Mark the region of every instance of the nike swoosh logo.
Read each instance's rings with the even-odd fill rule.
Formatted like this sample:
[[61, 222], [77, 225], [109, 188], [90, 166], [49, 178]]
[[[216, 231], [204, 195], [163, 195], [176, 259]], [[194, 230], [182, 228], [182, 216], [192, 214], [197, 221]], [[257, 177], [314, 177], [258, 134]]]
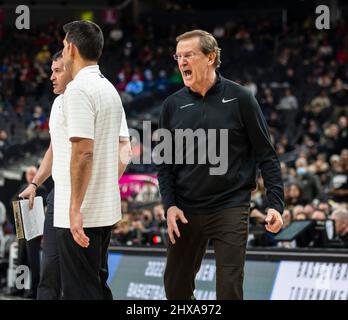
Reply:
[[192, 103], [178, 107], [181, 109], [183, 109], [189, 106], [195, 105], [193, 104], [195, 103]]
[[224, 97], [222, 100], [222, 103], [227, 103], [235, 100], [238, 98], [234, 98], [226, 100], [225, 99]]

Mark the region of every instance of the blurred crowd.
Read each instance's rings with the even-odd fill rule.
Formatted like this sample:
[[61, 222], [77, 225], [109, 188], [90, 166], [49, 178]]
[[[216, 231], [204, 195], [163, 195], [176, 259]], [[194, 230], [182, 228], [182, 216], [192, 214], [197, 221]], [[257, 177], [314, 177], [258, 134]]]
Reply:
[[[348, 24], [342, 21], [328, 31], [317, 31], [310, 19], [284, 26], [276, 19], [230, 20], [213, 24], [197, 23], [187, 24], [162, 23], [148, 18], [135, 25], [126, 23], [102, 26], [105, 34], [105, 48], [100, 64], [103, 73], [116, 87], [122, 97], [131, 129], [133, 116], [144, 118], [142, 114], [148, 107], [149, 96], [155, 110], [146, 117], [156, 123], [161, 101], [169, 94], [182, 86], [181, 76], [172, 55], [175, 51], [175, 37], [182, 32], [195, 28], [203, 28], [213, 33], [222, 48], [222, 59], [221, 74], [249, 88], [257, 98], [268, 123], [271, 137], [280, 160], [285, 188], [286, 209], [284, 213], [285, 227], [293, 220], [306, 219], [335, 219], [337, 233], [347, 244], [348, 226], [347, 207], [348, 195]], [[21, 159], [26, 152], [38, 152], [42, 143], [49, 138], [47, 125], [53, 96], [49, 80], [50, 74], [51, 55], [62, 47], [62, 35], [60, 26], [53, 22], [27, 33], [3, 29], [0, 53], [0, 166], [4, 167], [12, 161]], [[146, 245], [165, 244], [165, 228], [163, 207], [160, 203], [145, 205], [140, 209], [134, 209], [132, 202], [124, 201], [124, 217], [113, 232], [112, 245]], [[252, 196], [251, 226], [262, 224], [267, 204], [262, 179], [258, 179], [258, 187]], [[266, 245], [276, 245], [272, 236], [264, 232]], [[332, 214], [339, 209], [339, 214]]]
[[116, 225], [113, 231], [111, 239], [111, 245], [125, 245], [129, 246], [134, 245], [146, 246], [157, 245], [167, 245], [166, 230], [167, 232], [163, 205], [161, 203], [157, 203], [146, 206], [140, 209], [133, 209], [129, 208], [129, 203], [123, 199], [122, 204], [123, 219]]

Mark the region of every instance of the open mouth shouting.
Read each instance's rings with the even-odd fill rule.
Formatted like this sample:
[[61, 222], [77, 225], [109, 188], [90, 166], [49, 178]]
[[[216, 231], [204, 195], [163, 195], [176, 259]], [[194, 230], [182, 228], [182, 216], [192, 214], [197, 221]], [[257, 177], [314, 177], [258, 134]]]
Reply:
[[186, 80], [191, 80], [192, 78], [192, 70], [191, 70], [187, 68], [185, 68], [184, 70], [183, 68], [182, 75], [185, 81]]

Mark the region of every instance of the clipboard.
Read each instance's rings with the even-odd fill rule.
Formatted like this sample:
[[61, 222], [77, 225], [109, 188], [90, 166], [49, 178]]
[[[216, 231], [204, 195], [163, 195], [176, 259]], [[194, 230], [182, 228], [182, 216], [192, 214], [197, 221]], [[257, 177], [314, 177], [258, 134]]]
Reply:
[[17, 239], [25, 239], [28, 241], [39, 236], [43, 235], [44, 222], [45, 216], [44, 214], [43, 199], [42, 197], [35, 197], [34, 200], [33, 208], [29, 209], [29, 199], [18, 200], [12, 202], [14, 214]]

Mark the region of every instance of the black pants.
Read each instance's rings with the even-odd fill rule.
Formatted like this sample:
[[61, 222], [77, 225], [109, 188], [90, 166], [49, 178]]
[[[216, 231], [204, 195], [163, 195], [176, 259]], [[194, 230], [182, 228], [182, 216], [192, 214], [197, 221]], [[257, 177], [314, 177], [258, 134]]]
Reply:
[[75, 242], [69, 229], [65, 228], [57, 228], [57, 240], [61, 272], [62, 294], [62, 299], [67, 300], [112, 300], [113, 298], [111, 291], [107, 284], [108, 274], [108, 266], [107, 262], [108, 256], [108, 249], [111, 233], [111, 226], [108, 227], [84, 228], [84, 232], [90, 238], [90, 243], [88, 248], [84, 248], [80, 246]]
[[169, 242], [167, 250], [167, 262], [164, 277], [164, 284], [167, 299], [178, 299], [185, 300], [194, 298], [193, 293], [195, 289], [195, 277], [200, 268], [201, 263], [209, 240], [211, 240], [214, 248], [216, 260], [216, 292], [218, 300], [227, 299], [243, 300], [243, 286], [245, 255], [248, 232], [249, 208], [228, 208], [216, 213], [210, 214], [195, 215], [184, 212], [189, 224], [183, 224], [178, 220], [177, 222], [181, 237], [176, 239], [176, 245]]
[[41, 266], [41, 271], [40, 282], [38, 287], [37, 298], [39, 300], [57, 300], [61, 298], [60, 270], [59, 265], [58, 249], [57, 245], [56, 236], [56, 229], [53, 225], [54, 213], [54, 188], [49, 194], [47, 198], [47, 212], [45, 218], [44, 228], [43, 243], [43, 254]]
[[31, 279], [30, 290], [31, 292], [30, 297], [35, 298], [37, 293], [37, 289], [40, 277], [40, 260], [41, 240], [41, 236], [35, 238], [28, 241], [23, 239], [18, 240], [18, 265], [26, 265], [29, 267], [31, 274]]

